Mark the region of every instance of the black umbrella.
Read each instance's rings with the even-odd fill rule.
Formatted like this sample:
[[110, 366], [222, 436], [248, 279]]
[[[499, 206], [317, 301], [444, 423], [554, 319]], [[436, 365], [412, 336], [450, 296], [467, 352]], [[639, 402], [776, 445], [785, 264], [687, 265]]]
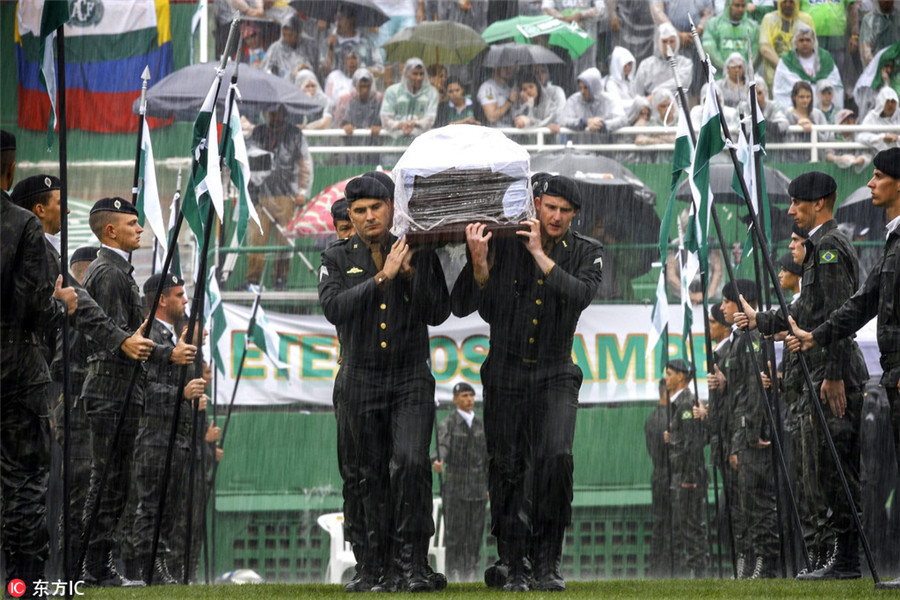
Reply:
[[[597, 154], [566, 149], [561, 151], [543, 152], [533, 156], [530, 165], [532, 173], [541, 171], [568, 176], [576, 182], [582, 195], [582, 206], [571, 223], [574, 230], [599, 240], [607, 246], [604, 258], [604, 273], [611, 273], [613, 277], [604, 277], [608, 284], [621, 288], [624, 283], [649, 271], [654, 261], [658, 259], [658, 239], [661, 222], [655, 208], [656, 194], [628, 169], [612, 159]], [[616, 297], [617, 289], [611, 290], [604, 285], [608, 297]]]
[[874, 206], [872, 202], [871, 190], [866, 186], [862, 186], [851, 193], [840, 205], [835, 214], [835, 218], [839, 224], [852, 224], [853, 228], [852, 238], [864, 236], [868, 241], [884, 240], [885, 225], [887, 221], [884, 208]]
[[[218, 63], [210, 62], [185, 67], [172, 73], [149, 88], [147, 92], [147, 116], [160, 118], [173, 118], [179, 121], [194, 121], [212, 83]], [[287, 81], [258, 69], [245, 65], [239, 70], [238, 87], [240, 91], [239, 106], [244, 115], [275, 109], [280, 105], [284, 106], [289, 117], [295, 118], [318, 111], [323, 108], [303, 91]], [[228, 86], [236, 64], [229, 62], [223, 76], [223, 86]], [[219, 116], [224, 115], [225, 92], [218, 95], [217, 107]], [[140, 97], [133, 104], [133, 110], [136, 115], [139, 111]]]
[[[728, 162], [712, 162], [709, 167], [710, 173], [710, 187], [715, 197], [714, 202], [721, 204], [737, 204], [743, 206], [745, 202], [744, 198], [733, 190], [731, 186], [735, 170], [732, 164], [729, 160]], [[770, 206], [779, 205], [785, 206], [790, 204], [790, 196], [787, 191], [791, 179], [773, 167], [764, 166], [766, 190]], [[679, 186], [676, 193], [676, 198], [681, 201], [691, 202], [691, 193], [689, 182], [685, 179]]]
[[489, 67], [516, 66], [523, 66], [541, 64], [562, 64], [564, 61], [552, 51], [544, 47], [537, 45], [514, 43], [508, 43], [491, 46], [488, 51], [484, 60], [484, 66]]
[[378, 27], [389, 20], [389, 16], [379, 7], [370, 0], [342, 0], [338, 2], [329, 0], [291, 0], [290, 5], [305, 15], [306, 17], [324, 21], [333, 22], [338, 9], [346, 9], [355, 16], [355, 26], [360, 27]]

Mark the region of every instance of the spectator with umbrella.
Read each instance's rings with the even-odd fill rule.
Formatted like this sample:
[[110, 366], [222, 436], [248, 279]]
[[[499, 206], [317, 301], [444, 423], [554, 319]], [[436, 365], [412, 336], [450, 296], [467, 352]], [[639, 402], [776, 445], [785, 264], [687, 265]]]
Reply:
[[480, 125], [484, 123], [485, 119], [481, 106], [466, 93], [464, 83], [457, 77], [450, 77], [447, 82], [447, 101], [439, 104], [434, 127], [442, 127], [449, 124], [463, 124]]
[[[342, 55], [341, 48], [349, 43], [355, 47], [360, 66], [367, 68], [376, 78], [380, 78], [384, 72], [384, 63], [381, 51], [371, 37], [364, 31], [358, 30], [357, 15], [356, 10], [351, 3], [341, 2], [334, 16], [334, 22], [320, 50], [320, 74], [326, 77], [335, 69], [340, 70], [342, 66], [340, 59]], [[331, 3], [322, 2], [325, 6]]]
[[313, 59], [315, 48], [314, 41], [303, 35], [300, 19], [296, 13], [292, 13], [282, 24], [281, 31], [281, 37], [269, 46], [262, 61], [261, 68], [267, 72], [285, 79], [293, 80], [300, 70], [312, 68], [316, 63]]

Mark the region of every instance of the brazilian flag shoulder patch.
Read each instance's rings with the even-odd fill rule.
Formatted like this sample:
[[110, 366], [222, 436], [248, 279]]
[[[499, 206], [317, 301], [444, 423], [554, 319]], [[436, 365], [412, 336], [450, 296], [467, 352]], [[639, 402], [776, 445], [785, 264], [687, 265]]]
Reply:
[[689, 420], [693, 418], [693, 415], [691, 410], [687, 410], [683, 411], [681, 416], [682, 420]]
[[830, 250], [821, 250], [819, 253], [819, 264], [836, 264], [838, 261], [838, 255], [836, 251]]

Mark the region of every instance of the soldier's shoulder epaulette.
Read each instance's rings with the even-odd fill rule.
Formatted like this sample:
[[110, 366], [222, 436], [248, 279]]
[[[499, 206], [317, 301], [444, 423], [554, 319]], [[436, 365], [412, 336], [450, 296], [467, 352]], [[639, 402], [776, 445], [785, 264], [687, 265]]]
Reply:
[[333, 240], [327, 244], [326, 249], [327, 250], [332, 248], [338, 246], [345, 244], [348, 242], [349, 238], [343, 238], [341, 239], [337, 239]]
[[603, 249], [603, 244], [598, 240], [594, 238], [585, 235], [577, 231], [573, 231], [573, 236], [577, 239], [582, 240], [587, 243], [598, 247]]

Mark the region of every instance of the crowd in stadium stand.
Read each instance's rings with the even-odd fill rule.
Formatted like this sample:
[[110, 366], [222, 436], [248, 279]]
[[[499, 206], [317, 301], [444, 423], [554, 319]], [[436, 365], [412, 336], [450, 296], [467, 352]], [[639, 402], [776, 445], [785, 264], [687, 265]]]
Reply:
[[[346, 144], [378, 145], [378, 135], [400, 145], [431, 127], [460, 122], [495, 127], [570, 129], [564, 140], [577, 143], [664, 142], [667, 136], [614, 137], [609, 134], [624, 126], [674, 125], [678, 119], [676, 81], [685, 88], [691, 109], [703, 98], [704, 70], [691, 35], [690, 16], [700, 33], [703, 49], [710, 57], [726, 120], [735, 126], [740, 113], [748, 114], [747, 85], [754, 78], [769, 126], [769, 141], [807, 142], [813, 124], [900, 124], [897, 102], [900, 77], [900, 3], [895, 0], [830, 1], [774, 0], [752, 3], [742, 0], [530, 0], [491, 2], [487, 0], [373, 0], [390, 19], [379, 27], [359, 27], [353, 6], [336, 2], [331, 21], [308, 18], [289, 7], [273, 6], [271, 0], [221, 0], [216, 3], [219, 51], [224, 44], [229, 20], [236, 10], [242, 14], [242, 61], [289, 80], [304, 89], [322, 109], [298, 126], [302, 129], [371, 129], [373, 139], [347, 139]], [[470, 26], [478, 33], [499, 20], [544, 14], [581, 26], [595, 42], [577, 58], [549, 42], [549, 35], [530, 41], [546, 46], [562, 60], [559, 64], [485, 68], [482, 54], [465, 65], [426, 64], [413, 60], [402, 63], [387, 62], [381, 45], [402, 29], [427, 21], [450, 21]], [[827, 159], [841, 167], [866, 168], [875, 152], [898, 144], [896, 133], [871, 133], [855, 137], [872, 151], [830, 152]], [[779, 157], [783, 161], [808, 160], [808, 153], [794, 150]], [[804, 133], [787, 133], [787, 125], [800, 125]], [[674, 72], [667, 57], [669, 50], [675, 54]], [[833, 134], [819, 133], [822, 141], [834, 139]], [[368, 162], [359, 156], [344, 160]]]

